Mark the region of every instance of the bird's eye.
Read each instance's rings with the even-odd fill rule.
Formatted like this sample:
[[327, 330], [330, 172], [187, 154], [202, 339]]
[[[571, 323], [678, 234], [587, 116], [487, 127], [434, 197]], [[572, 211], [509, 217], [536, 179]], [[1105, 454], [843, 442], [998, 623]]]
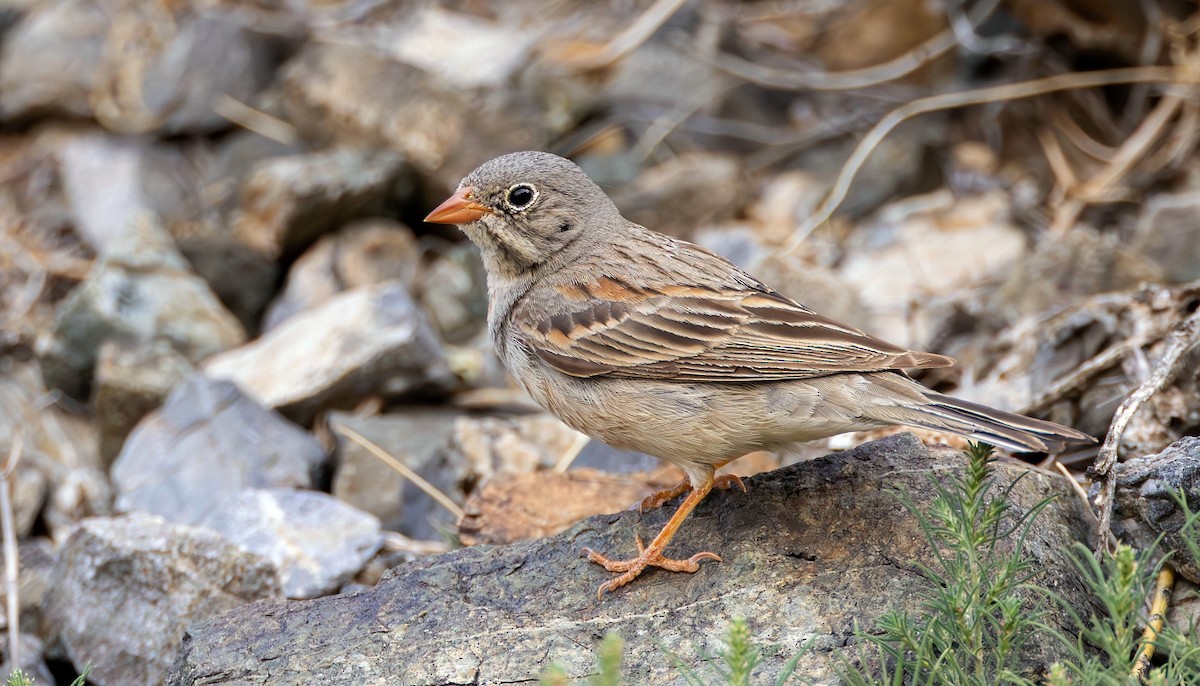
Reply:
[[529, 208], [536, 200], [538, 196], [537, 190], [531, 186], [526, 184], [516, 184], [508, 189], [505, 198], [506, 204], [512, 209], [516, 211], [522, 211]]

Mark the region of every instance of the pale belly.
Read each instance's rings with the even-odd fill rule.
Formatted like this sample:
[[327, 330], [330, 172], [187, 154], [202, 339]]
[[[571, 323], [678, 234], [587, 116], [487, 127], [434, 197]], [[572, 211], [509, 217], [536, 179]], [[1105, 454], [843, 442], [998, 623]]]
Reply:
[[534, 400], [569, 426], [612, 446], [648, 454], [678, 465], [690, 473], [697, 467], [723, 464], [750, 452], [880, 425], [831, 406], [816, 387], [802, 381], [770, 383], [683, 383], [655, 380], [636, 380], [595, 377], [584, 379], [563, 375], [536, 360], [522, 357], [509, 367]]

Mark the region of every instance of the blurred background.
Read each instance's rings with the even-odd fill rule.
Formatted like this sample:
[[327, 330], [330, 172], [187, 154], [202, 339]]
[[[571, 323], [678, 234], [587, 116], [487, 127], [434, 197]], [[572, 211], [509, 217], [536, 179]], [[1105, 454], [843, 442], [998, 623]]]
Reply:
[[[320, 548], [302, 565], [270, 546], [258, 551], [283, 570], [282, 584], [244, 595], [310, 597], [374, 582], [389, 565], [457, 545], [547, 535], [590, 513], [617, 511], [677, 477], [651, 460], [591, 444], [528, 404], [493, 358], [485, 329], [485, 283], [475, 250], [456, 230], [419, 221], [476, 165], [510, 150], [547, 149], [578, 161], [633, 221], [707, 246], [819, 312], [900, 344], [956, 356], [961, 364], [921, 378], [940, 390], [1104, 435], [1118, 403], [1150, 374], [1168, 332], [1200, 305], [1200, 115], [1196, 4], [1179, 0], [976, 0], [487, 2], [352, 0], [3, 0], [0, 13], [0, 457], [6, 455], [22, 563], [22, 657], [48, 679], [110, 659], [88, 639], [86, 612], [107, 612], [61, 555], [76, 526], [116, 513], [125, 536], [200, 523], [236, 543], [267, 498], [277, 512], [324, 513], [286, 526]], [[1121, 447], [1130, 455], [1155, 451], [1200, 427], [1195, 372], [1183, 373], [1137, 414]], [[874, 125], [904, 105], [914, 113], [874, 142], [839, 203], [826, 201], [844, 164]], [[838, 437], [787, 456], [759, 454], [733, 467], [743, 475], [863, 440]], [[157, 654], [137, 676], [113, 671], [99, 683], [153, 683], [170, 660]], [[170, 656], [190, 615], [152, 632]], [[1062, 458], [1080, 480], [1095, 451]], [[982, 89], [965, 107], [952, 94]]]

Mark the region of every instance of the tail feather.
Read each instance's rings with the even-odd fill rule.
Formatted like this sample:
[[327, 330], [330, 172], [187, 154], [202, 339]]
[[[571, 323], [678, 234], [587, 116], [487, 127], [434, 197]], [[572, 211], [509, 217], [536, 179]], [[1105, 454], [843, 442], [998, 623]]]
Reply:
[[953, 433], [1017, 452], [1061, 452], [1071, 443], [1095, 443], [1095, 438], [1069, 427], [992, 408], [932, 391], [899, 372], [864, 375], [875, 391], [877, 402], [863, 406], [864, 414], [886, 423], [899, 423]]
[[979, 404], [928, 391], [925, 395], [930, 404], [910, 408], [916, 414], [909, 423], [926, 428], [948, 431], [1014, 451], [1060, 453], [1071, 443], [1095, 443], [1093, 437], [1066, 426], [995, 409]]

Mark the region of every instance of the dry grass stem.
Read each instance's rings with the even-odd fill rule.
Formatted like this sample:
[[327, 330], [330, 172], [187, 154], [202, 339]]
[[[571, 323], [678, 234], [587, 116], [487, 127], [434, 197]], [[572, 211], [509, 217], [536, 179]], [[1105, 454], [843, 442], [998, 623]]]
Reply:
[[8, 664], [14, 666], [21, 664], [19, 655], [20, 645], [19, 610], [19, 587], [18, 583], [19, 559], [10, 489], [10, 478], [14, 472], [21, 457], [23, 448], [23, 436], [19, 432], [14, 435], [8, 457], [0, 474], [0, 532], [3, 536], [3, 548], [5, 571], [7, 633], [9, 645]]
[[413, 539], [396, 532], [385, 532], [384, 537], [383, 550], [387, 552], [404, 552], [416, 555], [423, 556], [447, 552], [452, 548], [451, 544], [441, 541], [429, 541]]
[[1184, 320], [1170, 333], [1165, 342], [1165, 348], [1151, 376], [1128, 396], [1118, 408], [1096, 459], [1088, 471], [1091, 479], [1101, 483], [1101, 492], [1097, 500], [1100, 511], [1096, 554], [1100, 555], [1108, 545], [1114, 501], [1116, 481], [1111, 472], [1118, 458], [1118, 450], [1121, 438], [1127, 426], [1139, 408], [1169, 383], [1181, 369], [1185, 353], [1200, 343], [1200, 310]]
[[465, 514], [462, 508], [436, 487], [400, 461], [376, 444], [355, 431], [338, 425], [334, 431], [357, 443], [373, 455], [395, 470], [432, 498], [458, 519], [462, 519]]
[[1059, 177], [1060, 183], [1066, 181], [1071, 183], [1063, 188], [1064, 201], [1059, 204], [1050, 231], [1060, 236], [1076, 224], [1080, 214], [1087, 205], [1128, 199], [1128, 193], [1117, 188], [1118, 182], [1128, 174], [1139, 160], [1148, 157], [1150, 148], [1158, 141], [1166, 126], [1179, 110], [1183, 102], [1178, 94], [1167, 94], [1120, 147], [1110, 161], [1088, 180], [1082, 183], [1075, 183], [1073, 174], [1066, 178]]
[[828, 220], [847, 196], [850, 186], [872, 152], [889, 133], [904, 121], [921, 114], [950, 109], [1033, 97], [1066, 90], [1135, 83], [1153, 83], [1200, 84], [1200, 78], [1193, 70], [1167, 66], [1154, 66], [1071, 73], [1027, 81], [920, 98], [893, 110], [876, 124], [862, 139], [843, 166], [825, 199], [808, 220], [799, 226], [784, 250], [788, 252], [794, 251], [814, 229]]
[[640, 15], [631, 25], [604, 44], [595, 49], [574, 54], [565, 54], [560, 58], [568, 65], [579, 70], [595, 70], [609, 67], [644, 43], [672, 16], [686, 4], [686, 0], [657, 0]]
[[213, 108], [216, 113], [238, 126], [271, 140], [290, 146], [297, 145], [300, 140], [299, 134], [293, 125], [258, 109], [253, 108], [223, 93], [216, 99]]
[[[778, 89], [824, 91], [854, 90], [880, 85], [906, 76], [960, 44], [958, 31], [951, 26], [897, 57], [882, 63], [863, 68], [834, 72], [819, 70], [794, 71], [771, 68], [727, 54], [721, 54], [708, 59], [714, 66], [736, 77], [755, 84]], [[972, 31], [988, 17], [999, 4], [998, 0], [986, 0], [975, 7], [965, 16]]]
[[1151, 613], [1143, 634], [1143, 644], [1132, 671], [1133, 680], [1140, 682], [1144, 677], [1150, 666], [1155, 652], [1157, 639], [1164, 626], [1166, 614], [1172, 596], [1175, 577], [1174, 571], [1171, 567], [1164, 565], [1157, 576], [1151, 607]]
[[1086, 508], [1090, 510], [1091, 506], [1086, 492], [1075, 477], [1061, 462], [1054, 461], [1053, 465], [1057, 471], [1063, 475], [1071, 486]]
[[572, 443], [556, 463], [554, 470], [557, 473], [564, 473], [570, 466], [590, 441], [589, 437], [581, 433], [576, 432], [576, 435]]

